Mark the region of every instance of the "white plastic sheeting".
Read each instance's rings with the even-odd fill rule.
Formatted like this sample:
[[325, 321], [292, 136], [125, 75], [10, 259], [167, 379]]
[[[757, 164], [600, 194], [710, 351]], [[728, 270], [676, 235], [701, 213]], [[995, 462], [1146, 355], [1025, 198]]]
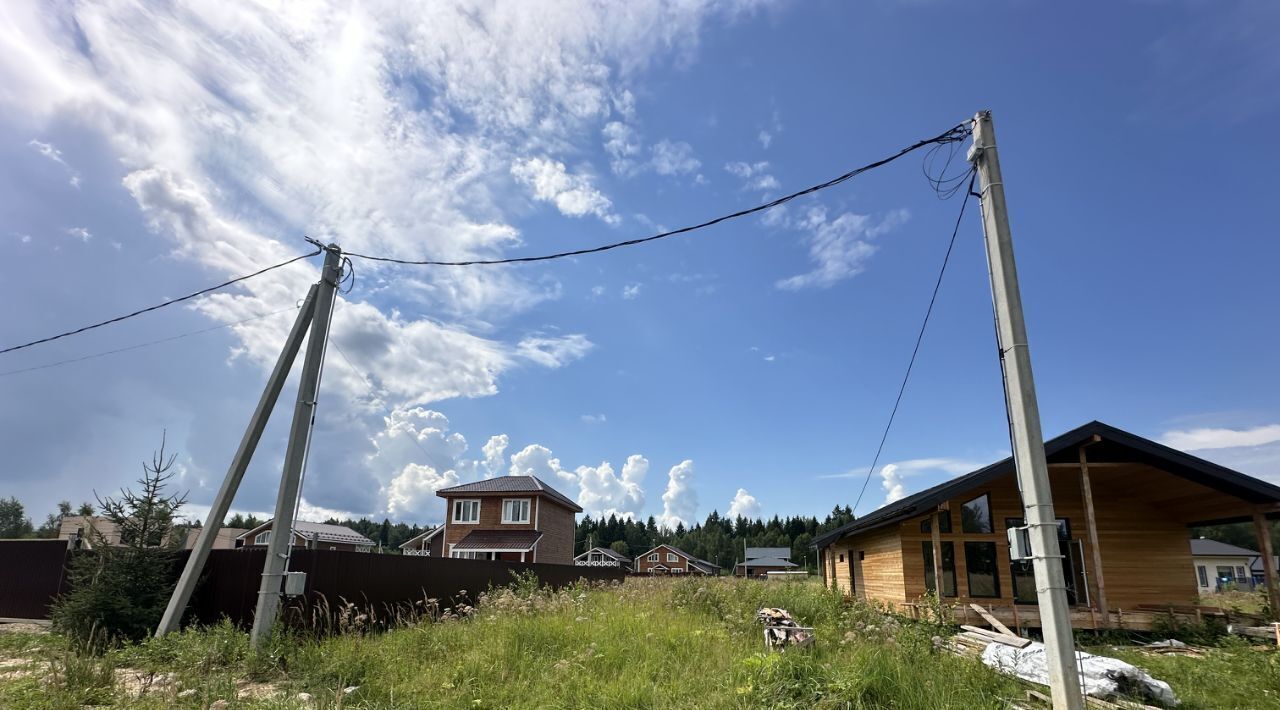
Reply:
[[[1121, 695], [1138, 696], [1169, 706], [1178, 705], [1178, 700], [1169, 684], [1155, 679], [1137, 667], [1113, 658], [1077, 652], [1077, 662], [1081, 672], [1084, 692], [1089, 696], [1104, 698]], [[1044, 645], [1036, 641], [1021, 649], [998, 643], [990, 643], [982, 654], [982, 659], [985, 664], [1004, 673], [1047, 686], [1049, 682]]]

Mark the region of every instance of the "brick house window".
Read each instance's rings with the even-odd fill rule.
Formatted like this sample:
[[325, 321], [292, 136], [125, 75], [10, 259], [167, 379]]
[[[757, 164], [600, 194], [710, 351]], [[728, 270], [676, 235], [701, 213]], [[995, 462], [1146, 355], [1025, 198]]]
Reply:
[[674, 563], [679, 561], [679, 558], [677, 554], [668, 552], [666, 555], [666, 561], [669, 563]]
[[473, 524], [479, 522], [481, 501], [477, 499], [460, 499], [453, 502], [453, 511], [452, 522], [464, 524]]
[[525, 498], [523, 499], [504, 499], [502, 505], [502, 523], [507, 524], [527, 524], [530, 519], [530, 499]]
[[653, 563], [659, 562], [660, 557], [658, 553], [653, 553], [648, 556], [648, 561]]
[[270, 530], [257, 534], [254, 539], [254, 544], [259, 545], [265, 545], [269, 544], [271, 537], [271, 531]]

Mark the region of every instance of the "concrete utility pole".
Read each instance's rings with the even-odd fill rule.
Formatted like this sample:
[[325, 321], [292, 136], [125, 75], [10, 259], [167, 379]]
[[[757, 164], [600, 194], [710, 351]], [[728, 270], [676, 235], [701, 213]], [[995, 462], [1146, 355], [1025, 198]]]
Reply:
[[975, 115], [972, 147], [968, 155], [980, 178], [983, 225], [1003, 371], [1017, 479], [1022, 495], [1029, 533], [1053, 707], [1059, 710], [1082, 710], [1084, 706], [1077, 667], [1061, 557], [1058, 545], [1058, 528], [1054, 512], [1010, 229], [991, 113], [986, 110]]
[[341, 251], [335, 244], [325, 248], [325, 260], [320, 281], [316, 286], [315, 310], [306, 351], [283, 471], [251, 634], [251, 645], [259, 648], [270, 634], [278, 613], [286, 563], [293, 536], [292, 529], [314, 417], [322, 366], [341, 267]]
[[198, 537], [156, 632], [157, 637], [178, 630], [183, 615], [198, 581], [210, 551], [256, 448], [313, 318], [315, 310], [317, 286], [313, 285], [309, 291], [285, 343], [222, 484], [214, 500], [206, 521]]

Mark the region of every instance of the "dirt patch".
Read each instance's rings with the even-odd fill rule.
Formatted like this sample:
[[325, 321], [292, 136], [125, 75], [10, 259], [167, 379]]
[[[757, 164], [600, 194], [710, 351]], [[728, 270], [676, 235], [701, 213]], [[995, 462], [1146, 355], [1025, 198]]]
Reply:
[[25, 677], [36, 675], [35, 668], [35, 663], [29, 659], [15, 658], [9, 658], [5, 659], [0, 659], [0, 680], [13, 680]]
[[48, 634], [50, 630], [49, 625], [45, 624], [26, 622], [16, 622], [12, 623], [0, 623], [0, 633]]

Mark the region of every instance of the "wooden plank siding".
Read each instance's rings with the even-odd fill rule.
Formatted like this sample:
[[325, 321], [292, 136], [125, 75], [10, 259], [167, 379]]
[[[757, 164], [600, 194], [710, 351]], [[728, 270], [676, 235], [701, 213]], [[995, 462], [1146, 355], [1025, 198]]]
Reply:
[[842, 540], [833, 545], [832, 552], [835, 560], [833, 577], [839, 588], [848, 596], [850, 569], [855, 571], [854, 585], [855, 597], [862, 599], [873, 599], [896, 604], [906, 601], [904, 594], [903, 561], [901, 544], [898, 530], [893, 526]]
[[[1188, 523], [1204, 517], [1203, 508], [1184, 502], [1200, 499], [1214, 516], [1248, 510], [1246, 502], [1139, 463], [1090, 469], [1101, 554], [1111, 609], [1133, 609], [1140, 604], [1193, 604], [1197, 593], [1190, 549]], [[1005, 518], [1023, 518], [1023, 510], [1013, 474], [949, 499], [953, 530], [941, 533], [941, 542], [953, 542], [957, 595], [948, 602], [1011, 606], [1015, 597], [1007, 542]], [[921, 531], [921, 521], [930, 517], [927, 510], [902, 522], [837, 540], [829, 548], [828, 573], [846, 594], [849, 590], [849, 556], [864, 553], [854, 585], [856, 596], [895, 605], [914, 602], [926, 593], [922, 542], [931, 542], [931, 533]], [[1055, 467], [1049, 469], [1056, 516], [1069, 519], [1071, 539], [1083, 541], [1083, 561], [1077, 553], [1075, 563], [1084, 567], [1090, 601], [1096, 600], [1096, 578], [1084, 510], [1079, 468]], [[972, 597], [969, 589], [964, 545], [966, 541], [995, 542], [1000, 597]], [[984, 494], [989, 494], [993, 533], [986, 534], [962, 532], [962, 505]], [[1077, 608], [1087, 609], [1082, 594]]]

